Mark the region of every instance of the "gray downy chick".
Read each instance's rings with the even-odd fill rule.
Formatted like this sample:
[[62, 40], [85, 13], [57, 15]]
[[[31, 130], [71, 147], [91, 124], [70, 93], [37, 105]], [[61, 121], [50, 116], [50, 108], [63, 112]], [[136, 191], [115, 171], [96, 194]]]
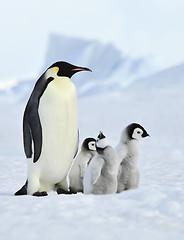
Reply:
[[96, 145], [97, 153], [93, 158], [90, 163], [84, 176], [83, 183], [84, 189], [84, 193], [87, 194], [111, 194], [116, 193], [117, 189], [117, 183], [118, 165], [118, 161], [116, 152], [108, 143], [106, 138], [101, 131], [97, 138]]
[[150, 135], [147, 132], [141, 125], [136, 123], [131, 123], [133, 124], [128, 125], [122, 132], [119, 143], [118, 144], [116, 148], [116, 150], [118, 157], [119, 164], [118, 181], [118, 185], [117, 192], [119, 193], [125, 190], [137, 188], [139, 184], [139, 173], [137, 165], [138, 158], [139, 152], [139, 140], [148, 136]]
[[86, 170], [90, 161], [96, 153], [96, 145], [95, 147], [96, 140], [93, 138], [86, 138], [83, 142], [81, 148], [81, 150], [74, 161], [74, 162], [71, 169], [69, 173], [70, 191], [70, 193], [84, 192], [83, 191], [83, 178]]

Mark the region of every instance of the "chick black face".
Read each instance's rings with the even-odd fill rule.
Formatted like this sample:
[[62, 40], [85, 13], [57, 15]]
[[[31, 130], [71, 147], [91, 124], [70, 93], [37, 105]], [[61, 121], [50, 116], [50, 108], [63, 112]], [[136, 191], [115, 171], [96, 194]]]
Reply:
[[107, 146], [109, 145], [107, 140], [103, 133], [101, 132], [100, 132], [97, 138], [96, 143], [96, 149], [99, 154], [103, 154], [102, 153]]
[[98, 139], [100, 140], [106, 138], [102, 132], [100, 130], [100, 132], [97, 138]]
[[82, 147], [84, 150], [95, 151], [96, 151], [96, 145], [95, 147], [96, 139], [92, 138], [86, 138], [83, 142]]
[[88, 68], [84, 67], [79, 67], [66, 62], [60, 61], [61, 62], [57, 62], [51, 65], [48, 69], [56, 67], [58, 68], [57, 75], [60, 77], [67, 77], [71, 78], [74, 74], [80, 71], [92, 71]]

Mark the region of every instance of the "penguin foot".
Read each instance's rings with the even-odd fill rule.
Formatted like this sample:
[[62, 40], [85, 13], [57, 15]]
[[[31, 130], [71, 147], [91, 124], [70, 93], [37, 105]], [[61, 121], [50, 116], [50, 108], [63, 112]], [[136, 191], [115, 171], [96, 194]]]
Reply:
[[42, 197], [43, 196], [47, 196], [48, 195], [46, 191], [40, 192], [39, 191], [34, 193], [33, 192], [33, 196]]
[[61, 188], [58, 188], [57, 190], [57, 194], [65, 194], [69, 195], [72, 194], [71, 191], [67, 191]]
[[69, 190], [70, 194], [76, 194], [78, 193], [70, 188]]

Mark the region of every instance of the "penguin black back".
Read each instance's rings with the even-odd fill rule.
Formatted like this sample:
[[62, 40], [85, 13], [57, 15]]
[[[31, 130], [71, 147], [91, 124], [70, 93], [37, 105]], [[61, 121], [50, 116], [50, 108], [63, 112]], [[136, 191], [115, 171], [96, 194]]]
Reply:
[[32, 152], [32, 142], [33, 140], [34, 148], [34, 156], [33, 160], [34, 164], [39, 158], [41, 153], [42, 147], [42, 130], [39, 116], [38, 111], [39, 103], [40, 99], [44, 92], [50, 82], [54, 80], [53, 76], [47, 76], [46, 71], [52, 68], [56, 68], [57, 72], [57, 76], [61, 77], [62, 76], [68, 77], [70, 78], [76, 73], [80, 71], [92, 71], [88, 68], [79, 67], [65, 62], [60, 61], [62, 62], [57, 62], [51, 65], [42, 75], [37, 81], [30, 97], [26, 106], [23, 119], [23, 130], [24, 150], [27, 158], [31, 158], [33, 153]]
[[32, 157], [32, 141], [33, 139], [34, 147], [34, 160], [32, 161], [36, 162], [40, 156], [42, 143], [42, 134], [41, 125], [38, 113], [38, 109], [40, 97], [42, 96], [48, 84], [54, 79], [53, 77], [49, 77], [46, 81], [43, 81], [44, 75], [42, 75], [36, 83], [32, 93], [25, 109], [23, 120], [23, 130], [24, 148], [27, 159]]

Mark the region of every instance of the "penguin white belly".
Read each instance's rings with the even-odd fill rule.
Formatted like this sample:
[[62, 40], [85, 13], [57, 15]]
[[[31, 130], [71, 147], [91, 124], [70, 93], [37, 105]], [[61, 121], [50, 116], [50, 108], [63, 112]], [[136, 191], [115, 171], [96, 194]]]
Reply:
[[[50, 185], [58, 183], [66, 176], [68, 171], [70, 167], [78, 146], [78, 120], [77, 97], [76, 89], [74, 85], [69, 78], [65, 77], [58, 77], [49, 83], [40, 100], [38, 109], [42, 130], [42, 149], [40, 157], [36, 163], [33, 163], [33, 161], [28, 161], [28, 177], [33, 178], [36, 176], [39, 178], [40, 188], [44, 188], [47, 190], [52, 187]], [[35, 189], [38, 191], [41, 189]]]

